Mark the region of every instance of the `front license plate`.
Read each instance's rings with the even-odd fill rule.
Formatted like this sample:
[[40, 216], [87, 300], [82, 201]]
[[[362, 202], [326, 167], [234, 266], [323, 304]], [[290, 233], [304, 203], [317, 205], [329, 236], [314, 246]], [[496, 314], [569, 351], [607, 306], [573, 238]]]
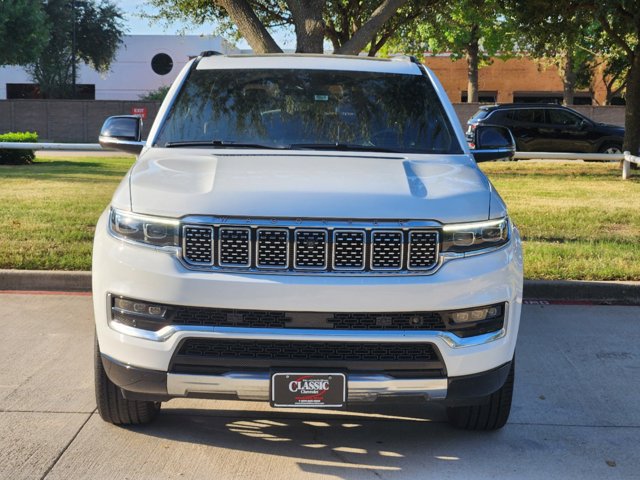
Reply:
[[346, 376], [342, 373], [273, 373], [271, 379], [271, 406], [276, 407], [311, 407], [315, 408], [330, 407], [344, 407], [346, 400]]

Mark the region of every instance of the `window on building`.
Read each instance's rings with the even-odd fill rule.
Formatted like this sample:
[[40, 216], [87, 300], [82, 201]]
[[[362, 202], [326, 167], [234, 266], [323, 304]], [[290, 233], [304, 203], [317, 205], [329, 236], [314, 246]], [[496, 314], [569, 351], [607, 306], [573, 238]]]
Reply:
[[154, 72], [159, 75], [166, 75], [172, 71], [173, 67], [173, 60], [168, 54], [164, 53], [160, 53], [155, 55], [152, 59], [151, 63], [151, 67]]
[[[497, 99], [497, 91], [478, 91], [478, 99], [479, 103], [496, 103]], [[466, 103], [468, 98], [467, 91], [461, 91], [461, 102]]]
[[[16, 84], [8, 83], [6, 86], [6, 99], [40, 99], [44, 98], [38, 84]], [[76, 99], [89, 100], [95, 100], [95, 84], [76, 84]]]
[[[560, 92], [514, 92], [513, 103], [548, 103], [563, 104], [563, 94]], [[574, 105], [592, 105], [592, 95], [586, 92], [579, 92], [574, 95]]]

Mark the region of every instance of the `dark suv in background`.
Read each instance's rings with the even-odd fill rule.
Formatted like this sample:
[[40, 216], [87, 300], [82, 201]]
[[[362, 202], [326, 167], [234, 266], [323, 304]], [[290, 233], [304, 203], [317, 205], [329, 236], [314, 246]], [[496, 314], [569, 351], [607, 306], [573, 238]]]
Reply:
[[467, 123], [467, 140], [471, 142], [475, 128], [479, 125], [498, 125], [508, 127], [515, 138], [517, 151], [548, 152], [603, 153], [621, 153], [624, 134], [624, 127], [596, 122], [569, 108], [553, 104], [505, 104], [501, 105], [482, 106]]

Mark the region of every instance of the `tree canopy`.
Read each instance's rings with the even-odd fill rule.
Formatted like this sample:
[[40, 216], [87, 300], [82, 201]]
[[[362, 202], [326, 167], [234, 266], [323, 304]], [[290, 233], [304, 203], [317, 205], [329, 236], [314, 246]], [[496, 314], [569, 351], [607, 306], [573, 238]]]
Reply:
[[0, 5], [0, 65], [24, 65], [30, 62], [33, 58], [41, 53], [47, 42], [48, 28], [45, 15], [41, 7], [42, 2], [38, 0], [1, 0]]
[[[93, 0], [76, 1], [72, 3], [67, 0], [50, 0], [42, 5], [49, 34], [44, 48], [38, 56], [30, 60], [27, 69], [35, 82], [39, 84], [42, 95], [46, 98], [71, 98], [74, 94], [73, 89], [75, 68], [81, 60], [100, 72], [107, 72], [123, 37], [122, 14], [115, 4], [105, 1], [98, 3]], [[75, 29], [75, 50], [73, 43]]]

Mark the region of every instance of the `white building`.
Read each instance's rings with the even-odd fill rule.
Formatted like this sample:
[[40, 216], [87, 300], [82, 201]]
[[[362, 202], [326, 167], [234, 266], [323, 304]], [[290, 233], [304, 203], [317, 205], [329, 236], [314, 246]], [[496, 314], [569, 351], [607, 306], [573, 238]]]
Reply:
[[[93, 90], [95, 100], [138, 100], [141, 95], [160, 87], [170, 85], [182, 68], [189, 60], [203, 51], [212, 50], [224, 53], [239, 53], [238, 49], [219, 36], [175, 35], [125, 35], [109, 72], [101, 75], [83, 63], [78, 66], [78, 84], [87, 87], [80, 87], [90, 99]], [[33, 91], [33, 82], [23, 67], [8, 66], [0, 68], [0, 100], [10, 98], [24, 98], [24, 93]]]

